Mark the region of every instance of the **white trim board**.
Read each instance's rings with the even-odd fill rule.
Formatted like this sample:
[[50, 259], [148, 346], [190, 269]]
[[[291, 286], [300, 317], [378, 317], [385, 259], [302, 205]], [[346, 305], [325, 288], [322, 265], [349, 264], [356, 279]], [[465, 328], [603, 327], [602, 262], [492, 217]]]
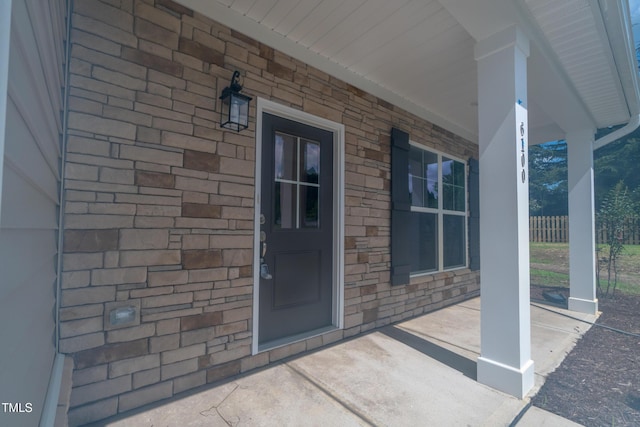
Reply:
[[[333, 191], [334, 217], [333, 286], [333, 326], [341, 330], [344, 326], [344, 185], [345, 169], [344, 165], [345, 149], [345, 129], [343, 124], [335, 122], [258, 97], [256, 111], [256, 152], [255, 183], [254, 240], [254, 274], [252, 339], [252, 355], [260, 352], [258, 345], [259, 310], [260, 256], [259, 252], [260, 244], [259, 236], [260, 232], [261, 192], [262, 124], [263, 113], [268, 113], [321, 129], [327, 130], [333, 133], [334, 151], [334, 187]], [[309, 338], [314, 334], [290, 341], [283, 342], [282, 345]]]
[[0, 1], [0, 219], [2, 216], [2, 198], [3, 172], [5, 139], [6, 131], [6, 121], [8, 90], [8, 82], [9, 60], [11, 33], [11, 18], [12, 0]]

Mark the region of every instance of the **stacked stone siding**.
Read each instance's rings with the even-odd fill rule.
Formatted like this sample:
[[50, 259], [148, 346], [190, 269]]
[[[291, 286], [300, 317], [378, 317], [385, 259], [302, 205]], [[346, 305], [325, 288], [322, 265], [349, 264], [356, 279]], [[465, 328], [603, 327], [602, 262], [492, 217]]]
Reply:
[[[393, 126], [409, 131], [412, 140], [462, 159], [478, 155], [475, 145], [392, 105], [168, 0], [84, 0], [75, 2], [72, 22], [67, 153], [65, 166], [64, 245], [60, 318], [60, 350], [73, 356], [75, 363], [69, 417], [71, 425], [100, 419], [378, 327], [441, 307], [478, 294], [478, 274], [465, 269], [414, 278], [408, 286], [390, 287], [390, 131]], [[251, 126], [240, 134], [220, 129], [217, 97], [238, 69], [247, 95], [262, 97], [345, 125], [345, 329], [251, 356], [252, 330], [255, 139], [255, 102], [251, 110]], [[109, 325], [109, 310], [122, 306], [134, 306], [139, 313], [132, 326], [120, 327]]]

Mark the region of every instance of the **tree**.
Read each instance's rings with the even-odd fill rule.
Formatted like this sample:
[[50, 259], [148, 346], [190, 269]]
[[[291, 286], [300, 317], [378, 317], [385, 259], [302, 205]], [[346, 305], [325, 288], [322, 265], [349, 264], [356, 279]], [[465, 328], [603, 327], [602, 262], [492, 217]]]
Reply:
[[[530, 205], [530, 215], [566, 215], [568, 207], [567, 162], [567, 149], [565, 141], [555, 141], [545, 144], [529, 147]], [[594, 177], [595, 207], [599, 208], [606, 194], [621, 180], [629, 189], [638, 189], [629, 193], [632, 200], [640, 206], [640, 174], [638, 170], [640, 163], [640, 128], [627, 136], [595, 151], [594, 156]], [[601, 129], [595, 137], [599, 139], [614, 129]]]
[[[607, 252], [606, 257], [608, 277], [606, 291], [603, 291], [600, 283], [598, 279], [598, 288], [601, 294], [607, 297], [613, 284], [612, 293], [614, 296], [617, 285], [617, 261], [624, 248], [624, 242], [623, 235], [625, 222], [635, 215], [634, 203], [630, 193], [625, 183], [621, 180], [603, 197], [600, 207], [597, 212], [596, 221], [599, 227], [604, 227], [607, 240]], [[612, 280], [612, 269], [613, 271], [613, 283]]]
[[567, 147], [565, 141], [555, 141], [545, 144], [529, 147], [529, 183], [530, 215], [534, 216], [555, 215], [567, 215], [567, 193], [568, 189], [567, 178]]
[[[637, 171], [640, 164], [640, 128], [627, 136], [608, 145], [597, 150], [594, 154], [595, 182], [595, 192], [596, 206], [600, 206], [605, 195], [621, 180], [628, 189], [636, 189], [640, 188], [640, 175]], [[635, 202], [640, 202], [640, 191], [634, 191], [630, 195]]]

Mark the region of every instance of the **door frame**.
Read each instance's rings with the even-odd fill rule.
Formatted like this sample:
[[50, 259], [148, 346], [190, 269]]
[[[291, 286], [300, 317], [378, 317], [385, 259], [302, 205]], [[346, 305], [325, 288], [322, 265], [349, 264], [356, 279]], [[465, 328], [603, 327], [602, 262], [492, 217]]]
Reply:
[[[343, 124], [312, 115], [308, 113], [262, 98], [258, 97], [256, 105], [256, 126], [255, 130], [256, 140], [255, 175], [254, 218], [254, 248], [253, 271], [254, 284], [253, 289], [252, 355], [281, 346], [300, 341], [344, 327], [344, 186], [345, 129]], [[333, 135], [333, 218], [334, 222], [333, 237], [333, 278], [332, 326], [331, 330], [312, 331], [308, 334], [296, 336], [291, 339], [266, 348], [259, 348], [259, 310], [260, 256], [259, 252], [260, 244], [259, 238], [260, 232], [261, 192], [262, 188], [261, 176], [262, 170], [262, 131], [263, 113], [267, 113], [314, 127], [330, 131]]]

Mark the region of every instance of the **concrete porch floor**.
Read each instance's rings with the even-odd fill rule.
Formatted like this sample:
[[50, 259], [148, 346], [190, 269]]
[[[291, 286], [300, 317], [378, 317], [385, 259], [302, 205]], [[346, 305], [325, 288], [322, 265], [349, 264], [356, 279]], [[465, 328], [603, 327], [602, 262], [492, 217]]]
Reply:
[[[181, 398], [177, 398], [104, 421], [96, 425], [113, 426], [338, 426], [375, 425], [402, 426], [509, 426], [523, 412], [517, 426], [576, 426], [573, 422], [534, 407], [527, 408], [529, 399], [520, 400], [475, 382], [476, 362], [480, 349], [480, 299], [476, 298], [402, 323], [386, 327], [314, 352], [290, 359], [261, 370], [234, 378], [218, 385], [200, 389]], [[596, 317], [532, 304], [532, 356], [535, 363], [536, 383], [530, 397], [538, 391], [547, 375], [559, 365], [579, 337], [589, 329], [590, 325], [565, 315], [593, 322]]]

